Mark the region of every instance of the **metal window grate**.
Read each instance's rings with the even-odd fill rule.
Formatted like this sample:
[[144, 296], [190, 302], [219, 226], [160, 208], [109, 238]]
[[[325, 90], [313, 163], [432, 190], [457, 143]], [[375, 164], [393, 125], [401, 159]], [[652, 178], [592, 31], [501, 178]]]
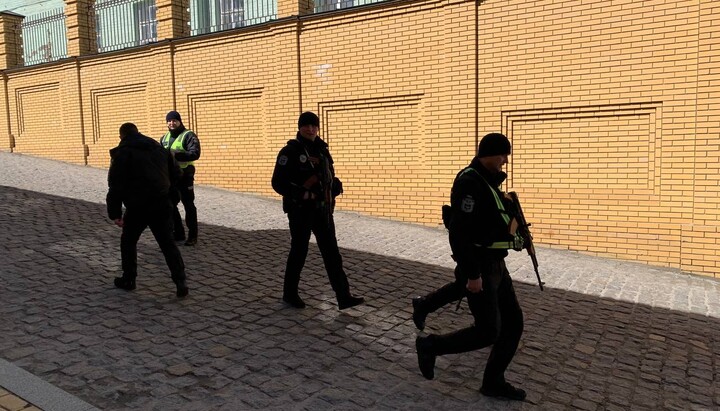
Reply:
[[277, 0], [192, 0], [190, 6], [191, 22], [191, 35], [198, 35], [263, 23], [277, 18]]
[[342, 9], [368, 4], [377, 3], [384, 0], [315, 0], [315, 5], [314, 12], [317, 13], [330, 11]]
[[25, 66], [49, 62], [67, 57], [67, 38], [64, 9], [61, 8], [25, 17], [21, 25], [23, 56]]
[[98, 52], [107, 52], [147, 44], [157, 41], [157, 21], [155, 0], [98, 0], [93, 6], [96, 19], [96, 27]]

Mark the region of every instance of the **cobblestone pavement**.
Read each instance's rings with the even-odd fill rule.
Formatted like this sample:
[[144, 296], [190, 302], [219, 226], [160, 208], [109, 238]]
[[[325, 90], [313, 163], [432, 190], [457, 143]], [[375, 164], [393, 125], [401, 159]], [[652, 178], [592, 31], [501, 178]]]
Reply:
[[[205, 187], [197, 187], [201, 239], [195, 248], [181, 247], [188, 269], [190, 297], [178, 301], [166, 265], [149, 232], [140, 241], [138, 289], [129, 293], [113, 288], [112, 278], [119, 274], [119, 231], [105, 216], [106, 171], [8, 153], [0, 155], [0, 357], [101, 409], [184, 410], [306, 409], [519, 410], [719, 409], [720, 405], [720, 281], [666, 269], [542, 248], [538, 252], [547, 291], [539, 292], [527, 254], [515, 253], [507, 260], [526, 319], [525, 334], [506, 378], [528, 390], [528, 403], [514, 403], [485, 398], [477, 392], [488, 350], [438, 358], [435, 381], [424, 381], [417, 368], [409, 298], [429, 292], [452, 278], [452, 264], [444, 231], [340, 212], [337, 216], [338, 238], [353, 291], [367, 298], [365, 306], [338, 312], [317, 248], [312, 246], [301, 282], [301, 294], [309, 306], [302, 311], [284, 307], [279, 300], [289, 235], [279, 201]], [[467, 309], [450, 307], [428, 317], [428, 332], [446, 332], [471, 323]]]

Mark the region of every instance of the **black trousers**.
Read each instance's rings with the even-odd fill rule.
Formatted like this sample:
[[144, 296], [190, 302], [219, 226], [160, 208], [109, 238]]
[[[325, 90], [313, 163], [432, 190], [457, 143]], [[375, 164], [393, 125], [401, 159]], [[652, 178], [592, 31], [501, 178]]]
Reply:
[[466, 295], [470, 310], [474, 318], [474, 325], [448, 334], [440, 335], [430, 335], [431, 349], [435, 355], [455, 354], [476, 350], [493, 345], [485, 370], [483, 384], [498, 384], [504, 382], [504, 374], [516, 351], [523, 331], [523, 315], [509, 274], [503, 260], [490, 262], [487, 272], [483, 274], [483, 291], [471, 294], [466, 288], [467, 280], [458, 267], [455, 271], [456, 281], [448, 284], [428, 295], [421, 309], [427, 312], [431, 312]]
[[123, 274], [123, 278], [134, 279], [137, 275], [137, 243], [144, 230], [149, 226], [164, 256], [174, 282], [185, 281], [185, 266], [181, 255], [172, 237], [172, 225], [171, 221], [172, 203], [167, 199], [143, 207], [128, 208], [123, 218], [124, 222], [121, 238], [121, 253]]
[[337, 298], [343, 298], [350, 295], [349, 286], [346, 274], [342, 266], [342, 261], [337, 242], [334, 222], [332, 214], [328, 215], [316, 209], [310, 209], [296, 208], [288, 212], [289, 225], [291, 237], [291, 246], [287, 261], [284, 280], [284, 295], [293, 296], [297, 294], [301, 272], [306, 260], [311, 232], [314, 234], [326, 269], [329, 280]]
[[461, 276], [460, 270], [456, 265], [455, 272], [456, 281], [448, 283], [435, 291], [426, 296], [421, 306], [421, 310], [427, 313], [431, 313], [438, 310], [446, 305], [457, 301], [466, 296], [467, 292], [466, 286], [467, 282], [466, 278]]
[[[188, 229], [188, 238], [193, 239], [198, 237], [198, 231], [197, 210], [194, 201], [195, 197], [194, 190], [194, 180], [195, 168], [192, 164], [185, 168], [178, 184], [178, 189], [180, 196], [180, 200], [185, 208], [185, 223]], [[173, 226], [176, 237], [184, 237], [183, 219], [176, 204], [173, 213]]]

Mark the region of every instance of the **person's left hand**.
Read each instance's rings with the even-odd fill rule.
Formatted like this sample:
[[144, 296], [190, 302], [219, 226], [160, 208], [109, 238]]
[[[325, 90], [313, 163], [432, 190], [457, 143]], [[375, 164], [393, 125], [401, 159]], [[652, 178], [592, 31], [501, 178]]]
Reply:
[[124, 222], [122, 218], [119, 218], [114, 220], [115, 225], [122, 228], [124, 224]]

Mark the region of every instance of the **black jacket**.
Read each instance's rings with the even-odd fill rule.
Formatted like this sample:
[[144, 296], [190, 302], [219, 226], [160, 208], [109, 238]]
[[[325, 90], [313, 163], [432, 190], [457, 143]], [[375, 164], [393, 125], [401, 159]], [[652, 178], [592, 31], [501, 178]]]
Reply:
[[499, 188], [507, 176], [504, 172], [492, 173], [483, 167], [478, 158], [475, 158], [467, 168], [459, 172], [453, 184], [451, 195], [451, 206], [452, 211], [449, 229], [450, 244], [455, 258], [464, 276], [470, 279], [477, 279], [486, 269], [488, 263], [494, 260], [502, 259], [508, 254], [506, 250], [484, 248], [497, 241], [510, 241], [514, 238], [509, 232], [508, 226], [498, 209], [496, 201], [491, 190], [495, 190], [500, 199], [505, 198]]
[[[304, 208], [321, 209], [332, 212], [335, 197], [342, 192], [342, 183], [335, 177], [332, 157], [328, 149], [328, 145], [318, 136], [313, 142], [306, 139], [298, 134], [296, 139], [288, 141], [286, 146], [279, 152], [272, 178], [272, 188], [283, 197], [283, 209], [286, 213], [297, 208]], [[315, 198], [306, 200], [304, 198], [306, 192], [314, 194]]]
[[138, 133], [124, 138], [116, 148], [110, 150], [111, 163], [108, 175], [108, 182], [109, 190], [106, 198], [108, 215], [110, 219], [117, 219], [122, 217], [122, 203], [126, 208], [145, 207], [150, 206], [161, 201], [167, 201], [171, 185], [177, 181], [180, 171], [170, 152], [162, 147], [157, 141]]

